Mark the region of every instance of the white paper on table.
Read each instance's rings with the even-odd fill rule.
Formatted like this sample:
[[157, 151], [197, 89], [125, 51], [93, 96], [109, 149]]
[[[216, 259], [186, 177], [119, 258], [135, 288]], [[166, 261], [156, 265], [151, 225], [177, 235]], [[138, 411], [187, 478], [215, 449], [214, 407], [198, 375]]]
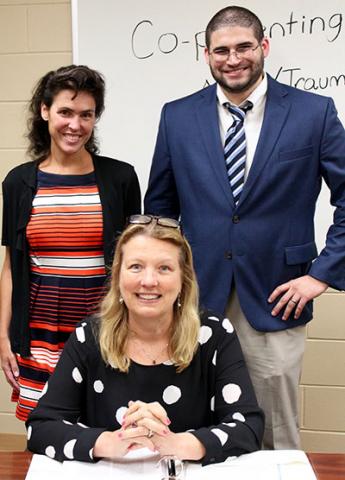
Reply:
[[161, 480], [161, 472], [160, 468], [157, 464], [160, 458], [159, 454], [153, 453], [149, 450], [145, 448], [130, 452], [122, 459], [115, 461], [102, 460], [93, 464], [82, 462], [63, 462], [63, 470], [64, 480], [75, 480], [82, 477], [85, 480], [94, 480], [96, 475], [100, 480], [132, 480], [136, 479], [151, 480]]
[[130, 451], [123, 459], [115, 461], [110, 461], [102, 460], [96, 463], [91, 463], [75, 461], [66, 461], [62, 463], [42, 455], [35, 454], [32, 459], [26, 480], [75, 480], [82, 477], [85, 480], [93, 480], [97, 477], [102, 480], [112, 480], [119, 479], [124, 480], [129, 479], [133, 480], [139, 477], [144, 480], [156, 480], [161, 478], [161, 472], [160, 468], [157, 464], [160, 457], [157, 453], [153, 453], [147, 449]]
[[187, 480], [208, 480], [212, 478], [219, 480], [252, 480], [317, 480], [314, 472], [305, 453], [299, 450], [278, 450], [272, 451], [267, 450], [255, 452], [237, 457], [228, 458], [225, 462], [200, 468], [199, 465], [187, 464]]
[[43, 455], [39, 455], [35, 454], [32, 458], [29, 469], [26, 476], [26, 480], [44, 480], [42, 479], [51, 480], [62, 480], [62, 468], [63, 464], [59, 462], [53, 460]]
[[[202, 467], [198, 464], [185, 462], [185, 480], [209, 480], [213, 478], [220, 480], [270, 480], [317, 480], [305, 452], [297, 450], [277, 450], [275, 451], [260, 451], [238, 457], [233, 457], [222, 463]], [[132, 451], [120, 461], [115, 462], [102, 460], [96, 463], [87, 463], [75, 461], [69, 461], [61, 463], [41, 455], [34, 455], [27, 475], [26, 480], [75, 480], [81, 477], [85, 480], [92, 480], [96, 477], [102, 480], [134, 480], [139, 478], [145, 480], [161, 480], [161, 471], [157, 464], [159, 456], [146, 449]]]

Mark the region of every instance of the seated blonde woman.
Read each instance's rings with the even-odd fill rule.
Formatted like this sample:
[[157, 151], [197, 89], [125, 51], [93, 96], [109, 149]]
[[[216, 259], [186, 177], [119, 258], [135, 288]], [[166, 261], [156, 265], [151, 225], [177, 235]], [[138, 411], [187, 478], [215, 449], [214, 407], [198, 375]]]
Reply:
[[109, 290], [101, 305], [99, 315], [88, 318], [79, 325], [68, 341], [55, 372], [47, 384], [37, 407], [31, 415], [27, 423], [29, 449], [60, 461], [73, 460], [92, 462], [101, 458], [112, 459], [123, 457], [129, 450], [146, 447], [163, 455], [174, 455], [181, 459], [200, 460], [204, 465], [223, 461], [229, 456], [252, 452], [260, 448], [264, 425], [263, 414], [257, 403], [238, 340], [230, 321], [210, 312], [199, 312], [197, 285], [192, 263], [191, 249], [181, 233], [177, 220], [136, 214], [130, 218], [129, 225], [118, 239]]

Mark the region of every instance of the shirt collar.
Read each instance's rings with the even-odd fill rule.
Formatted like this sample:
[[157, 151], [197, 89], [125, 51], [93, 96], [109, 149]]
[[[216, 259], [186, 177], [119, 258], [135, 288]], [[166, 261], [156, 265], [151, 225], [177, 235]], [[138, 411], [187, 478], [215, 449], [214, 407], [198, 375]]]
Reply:
[[[241, 104], [241, 105], [247, 101], [251, 101], [253, 104], [253, 109], [255, 109], [255, 106], [266, 96], [267, 92], [267, 85], [268, 87], [267, 76], [265, 72], [263, 79], [260, 83], [255, 89]], [[217, 84], [217, 95], [218, 101], [220, 105], [224, 105], [226, 103], [231, 103], [224, 93], [219, 84]]]

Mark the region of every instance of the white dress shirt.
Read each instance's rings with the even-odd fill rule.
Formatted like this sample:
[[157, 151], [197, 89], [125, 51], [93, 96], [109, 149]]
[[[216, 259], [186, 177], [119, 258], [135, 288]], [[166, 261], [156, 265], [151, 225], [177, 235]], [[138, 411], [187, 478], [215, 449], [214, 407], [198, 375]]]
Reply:
[[[251, 101], [254, 107], [246, 113], [244, 124], [247, 145], [246, 156], [245, 180], [246, 180], [252, 163], [259, 138], [263, 121], [267, 90], [267, 77], [265, 73], [262, 81], [243, 103], [246, 101]], [[217, 84], [218, 111], [220, 132], [222, 141], [224, 146], [225, 140], [225, 134], [233, 122], [233, 118], [228, 108], [223, 105], [226, 103], [231, 103], [224, 93], [219, 84]]]

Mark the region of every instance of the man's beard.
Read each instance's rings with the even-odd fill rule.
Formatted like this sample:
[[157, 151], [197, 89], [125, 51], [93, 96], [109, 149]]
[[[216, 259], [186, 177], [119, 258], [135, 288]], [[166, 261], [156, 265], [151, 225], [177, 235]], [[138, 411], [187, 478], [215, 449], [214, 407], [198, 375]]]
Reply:
[[263, 78], [264, 59], [262, 56], [260, 63], [255, 64], [255, 68], [250, 77], [246, 80], [239, 80], [237, 84], [235, 80], [232, 84], [228, 84], [227, 82], [222, 79], [221, 73], [217, 72], [216, 73], [210, 64], [210, 70], [213, 77], [216, 82], [226, 91], [230, 93], [240, 93], [245, 92], [251, 88], [251, 87], [257, 83], [260, 78]]

